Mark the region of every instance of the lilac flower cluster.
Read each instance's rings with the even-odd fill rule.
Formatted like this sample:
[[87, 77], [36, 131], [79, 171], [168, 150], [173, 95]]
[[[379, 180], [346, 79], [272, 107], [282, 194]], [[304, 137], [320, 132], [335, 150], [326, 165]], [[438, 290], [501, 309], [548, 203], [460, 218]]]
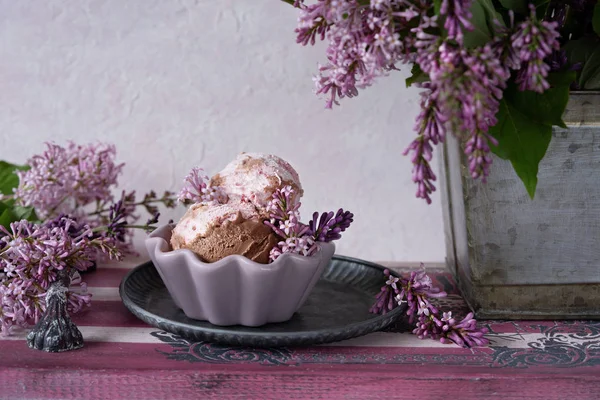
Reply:
[[489, 341], [483, 336], [488, 330], [484, 328], [478, 328], [472, 314], [467, 315], [462, 321], [458, 322], [453, 318], [451, 312], [441, 312], [429, 299], [445, 297], [446, 293], [433, 286], [431, 279], [425, 272], [421, 264], [421, 270], [413, 271], [408, 278], [395, 277], [388, 269], [384, 270], [384, 274], [387, 280], [376, 297], [376, 301], [369, 311], [373, 313], [385, 314], [403, 303], [407, 303], [407, 314], [411, 324], [417, 317], [416, 327], [412, 332], [422, 339], [430, 337], [443, 343], [448, 343], [452, 342], [463, 347], [485, 346]]
[[[339, 98], [356, 96], [359, 89], [372, 85], [376, 78], [395, 68], [394, 63], [400, 60], [408, 62], [407, 43], [403, 42], [400, 30], [408, 28], [412, 20], [425, 11], [426, 5], [421, 2], [417, 5], [391, 0], [377, 0], [368, 5], [356, 0], [320, 0], [314, 5], [297, 4], [301, 10], [297, 30], [297, 42], [305, 45], [314, 44], [317, 36], [328, 40], [327, 55], [327, 64], [319, 66], [318, 75], [314, 78], [316, 94], [327, 96], [326, 107], [330, 108], [337, 103]], [[402, 9], [397, 8], [400, 3], [406, 3], [406, 7]]]
[[431, 203], [431, 195], [435, 190], [436, 177], [430, 165], [434, 146], [444, 141], [448, 130], [464, 141], [471, 176], [485, 181], [491, 166], [490, 145], [497, 145], [495, 139], [488, 134], [489, 128], [497, 123], [496, 114], [512, 68], [518, 71], [516, 81], [522, 90], [543, 91], [548, 88], [547, 76], [549, 68], [547, 58], [558, 46], [557, 23], [538, 21], [534, 12], [516, 27], [507, 28], [497, 21], [493, 41], [475, 48], [466, 48], [463, 44], [465, 32], [473, 29], [471, 10], [472, 0], [442, 0], [439, 12], [443, 26], [439, 26], [433, 2], [421, 0], [406, 1], [390, 0], [373, 0], [369, 3], [355, 0], [319, 0], [316, 4], [306, 5], [299, 1], [294, 3], [301, 9], [297, 30], [297, 42], [305, 45], [315, 43], [317, 37], [329, 41], [326, 52], [328, 63], [322, 66], [314, 79], [317, 94], [327, 95], [326, 107], [331, 108], [340, 98], [357, 96], [359, 88], [370, 86], [378, 77], [386, 75], [398, 63], [414, 63], [429, 79], [417, 85], [422, 88], [421, 109], [415, 124], [416, 137], [403, 154], [410, 154], [413, 165], [413, 180], [417, 186], [416, 196]]
[[289, 185], [276, 190], [271, 199], [267, 205], [267, 210], [271, 219], [264, 222], [282, 239], [270, 252], [270, 259], [274, 262], [282, 253], [292, 253], [307, 256], [313, 255], [318, 248], [308, 226], [300, 222], [299, 209], [301, 205], [293, 189]]
[[413, 332], [421, 339], [429, 337], [444, 344], [453, 343], [466, 348], [486, 346], [490, 341], [483, 336], [487, 333], [487, 328], [478, 328], [472, 312], [468, 314], [459, 322], [452, 316], [452, 312], [444, 312], [441, 318], [437, 315], [421, 315]]
[[[67, 269], [71, 275], [75, 270], [83, 271], [91, 265], [98, 251], [106, 253], [111, 258], [120, 259], [123, 255], [114, 245], [114, 232], [107, 230], [101, 232], [86, 225], [81, 225], [75, 220], [66, 216], [60, 216], [40, 224], [35, 224], [24, 220], [12, 223], [9, 230], [0, 225], [0, 333], [9, 334], [12, 326], [16, 325], [24, 327], [37, 322], [45, 310], [45, 296], [50, 284], [56, 280], [58, 271]], [[67, 295], [69, 312], [74, 313], [91, 304], [91, 295], [86, 293], [86, 284], [82, 282], [80, 292], [69, 291]]]
[[[29, 170], [16, 172], [19, 177], [19, 184], [13, 196], [18, 205], [34, 207], [37, 216], [42, 220], [51, 219], [63, 214], [71, 215], [83, 224], [94, 228], [107, 224], [111, 219], [109, 214], [115, 203], [113, 192], [118, 184], [118, 177], [124, 165], [115, 162], [116, 152], [115, 146], [101, 143], [82, 145], [69, 142], [65, 147], [52, 143], [46, 143], [46, 149], [42, 154], [32, 156], [27, 162]], [[156, 215], [158, 210], [155, 204], [161, 203], [170, 208], [175, 206], [172, 193], [166, 192], [159, 198], [154, 191], [147, 193], [141, 201], [136, 201], [136, 193], [133, 191], [121, 197], [120, 204], [120, 212], [130, 225], [140, 217], [134, 213], [138, 206], [142, 206], [152, 215]], [[112, 236], [115, 241], [113, 245], [125, 254], [135, 254], [132, 243], [133, 232], [125, 229], [120, 236]], [[97, 252], [100, 261], [105, 258], [102, 251]]]
[[408, 306], [407, 314], [411, 323], [414, 321], [415, 316], [423, 314], [427, 315], [439, 312], [427, 299], [432, 298], [446, 297], [446, 293], [433, 286], [430, 278], [425, 272], [422, 265], [420, 271], [413, 271], [408, 278], [400, 278], [393, 276], [389, 270], [385, 269], [384, 274], [387, 278], [386, 285], [382, 287], [381, 291], [377, 296], [377, 301], [372, 307], [370, 311], [374, 313], [386, 313], [390, 311], [400, 304], [406, 302]]
[[[17, 172], [20, 181], [12, 196], [5, 196], [3, 201], [34, 208], [35, 218], [44, 221], [35, 223], [24, 220], [12, 223], [8, 228], [0, 227], [0, 333], [8, 334], [12, 326], [27, 326], [38, 321], [46, 307], [45, 300], [49, 286], [63, 275], [73, 278], [75, 271], [83, 271], [103, 259], [120, 260], [124, 255], [134, 253], [131, 246], [132, 228], [152, 229], [158, 217], [157, 202], [173, 208], [176, 202], [169, 191], [159, 197], [152, 191], [145, 195], [141, 201], [137, 201], [135, 192], [123, 193], [117, 202], [112, 193], [123, 165], [115, 163], [115, 146], [102, 144], [77, 145], [71, 142], [64, 147], [51, 143], [46, 143], [46, 151], [28, 159], [29, 170]], [[90, 304], [91, 296], [86, 293], [85, 283], [81, 282], [79, 290], [75, 289], [76, 281], [72, 280], [67, 296], [69, 312], [76, 312]], [[146, 225], [132, 225], [139, 217], [133, 213], [139, 206], [143, 207], [153, 216]]]
[[211, 186], [209, 177], [203, 174], [204, 170], [198, 167], [194, 167], [184, 180], [184, 184], [178, 196], [178, 200], [184, 204], [193, 203], [227, 203], [227, 196], [219, 186], [215, 187]]
[[511, 37], [513, 47], [517, 53], [522, 64], [516, 78], [516, 83], [518, 83], [520, 90], [529, 90], [541, 93], [550, 87], [546, 79], [550, 68], [545, 59], [561, 47], [558, 41], [559, 34], [557, 31], [558, 22], [554, 21], [551, 22], [538, 20], [536, 16], [536, 10], [534, 5], [530, 5], [531, 10], [531, 14], [530, 18], [522, 22], [515, 33]]
[[472, 15], [469, 10], [471, 6], [471, 0], [443, 0], [440, 9], [440, 14], [446, 16], [444, 27], [447, 31], [448, 37], [454, 39], [462, 44], [463, 38], [463, 28], [467, 30], [472, 30], [473, 27], [470, 21]]
[[350, 225], [353, 221], [353, 214], [342, 209], [335, 213], [331, 211], [322, 213], [319, 219], [319, 213], [315, 212], [311, 221], [307, 225], [300, 222], [299, 209], [301, 205], [296, 194], [290, 185], [276, 190], [267, 205], [270, 219], [264, 222], [282, 239], [270, 252], [270, 259], [274, 262], [282, 253], [293, 253], [311, 257], [318, 249], [318, 242], [328, 242], [340, 239], [342, 234]]
[[65, 148], [53, 143], [46, 143], [46, 150], [41, 154], [31, 157], [27, 162], [29, 170], [16, 172], [19, 177], [19, 184], [14, 196], [18, 203], [24, 206], [33, 206], [38, 216], [44, 219], [54, 217], [62, 213], [67, 213], [96, 201], [112, 201], [111, 189], [117, 185], [117, 179], [123, 168], [123, 164], [115, 164], [116, 149], [114, 145], [98, 144], [78, 145], [70, 141]]
[[340, 208], [335, 215], [333, 211], [321, 213], [320, 219], [318, 212], [313, 213], [313, 217], [311, 221], [309, 221], [309, 230], [316, 241], [327, 242], [340, 239], [341, 237], [341, 233], [347, 229], [353, 221], [353, 214]]

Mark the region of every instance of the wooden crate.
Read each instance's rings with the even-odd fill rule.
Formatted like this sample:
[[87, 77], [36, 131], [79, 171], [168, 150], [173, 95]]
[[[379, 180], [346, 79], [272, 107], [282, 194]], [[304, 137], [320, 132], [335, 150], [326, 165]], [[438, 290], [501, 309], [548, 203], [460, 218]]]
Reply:
[[471, 179], [458, 140], [449, 137], [443, 149], [441, 181], [448, 266], [455, 276], [466, 300], [479, 317], [507, 319], [572, 318], [589, 318], [600, 319], [600, 93], [572, 93], [564, 118], [570, 129], [555, 129], [546, 157], [541, 162], [538, 177], [539, 181], [535, 199], [531, 200], [509, 162], [495, 157], [487, 185]]

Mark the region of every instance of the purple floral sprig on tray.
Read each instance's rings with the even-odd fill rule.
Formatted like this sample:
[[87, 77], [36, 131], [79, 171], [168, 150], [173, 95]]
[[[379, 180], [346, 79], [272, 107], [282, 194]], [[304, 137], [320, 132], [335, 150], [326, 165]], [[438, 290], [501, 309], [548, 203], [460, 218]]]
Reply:
[[301, 204], [297, 199], [297, 195], [290, 185], [276, 190], [267, 206], [271, 219], [264, 222], [282, 239], [271, 251], [270, 258], [274, 262], [282, 253], [293, 253], [311, 257], [318, 249], [318, 242], [328, 242], [342, 238], [340, 234], [347, 229], [353, 221], [353, 214], [342, 209], [335, 213], [331, 211], [322, 213], [320, 217], [318, 212], [313, 213], [313, 218], [307, 225], [299, 221], [299, 209]]
[[412, 332], [422, 339], [429, 337], [442, 343], [454, 343], [463, 347], [486, 346], [489, 342], [484, 336], [487, 332], [487, 328], [478, 328], [471, 312], [459, 322], [453, 317], [451, 312], [441, 312], [429, 299], [445, 297], [447, 294], [434, 286], [430, 278], [421, 265], [421, 270], [412, 272], [407, 278], [393, 276], [388, 269], [384, 270], [386, 281], [380, 292], [376, 297], [376, 303], [370, 308], [370, 313], [385, 314], [402, 304], [407, 303], [407, 314], [409, 318], [409, 323], [414, 323], [416, 318], [416, 327]]

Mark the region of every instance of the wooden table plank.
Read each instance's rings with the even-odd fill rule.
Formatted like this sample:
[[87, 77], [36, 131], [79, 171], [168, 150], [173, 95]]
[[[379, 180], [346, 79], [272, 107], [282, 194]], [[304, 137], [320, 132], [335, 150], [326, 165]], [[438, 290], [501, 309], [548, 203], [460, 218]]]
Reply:
[[[385, 331], [329, 345], [272, 349], [238, 348], [208, 343], [193, 343], [145, 324], [133, 317], [115, 297], [117, 287], [128, 268], [101, 268], [96, 272], [82, 276], [95, 295], [92, 308], [73, 317], [86, 337], [86, 346], [81, 350], [59, 354], [49, 354], [28, 349], [24, 339], [25, 331], [16, 332], [14, 336], [0, 339], [0, 399], [173, 399], [204, 398], [233, 399], [326, 399], [435, 398], [480, 399], [486, 397], [541, 399], [595, 399], [600, 389], [600, 321], [480, 321], [490, 329], [491, 346], [481, 349], [465, 349], [428, 340], [423, 341], [408, 333], [409, 326], [401, 320]], [[451, 294], [439, 302], [441, 308], [464, 314], [467, 310], [448, 273], [437, 267], [428, 269], [435, 283]], [[416, 265], [395, 263], [389, 266], [401, 271]]]

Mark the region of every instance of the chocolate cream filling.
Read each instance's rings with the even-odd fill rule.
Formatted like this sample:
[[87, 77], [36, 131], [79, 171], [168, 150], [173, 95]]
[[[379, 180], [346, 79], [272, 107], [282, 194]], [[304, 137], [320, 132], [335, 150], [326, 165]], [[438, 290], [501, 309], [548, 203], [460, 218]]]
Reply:
[[228, 220], [218, 226], [210, 227], [205, 234], [196, 238], [184, 247], [196, 253], [202, 261], [210, 263], [217, 261], [229, 255], [241, 255], [258, 263], [267, 264], [269, 261], [269, 255], [271, 250], [278, 242], [276, 235], [272, 232], [271, 228], [267, 226], [260, 220], [245, 220], [239, 211], [234, 221]]

